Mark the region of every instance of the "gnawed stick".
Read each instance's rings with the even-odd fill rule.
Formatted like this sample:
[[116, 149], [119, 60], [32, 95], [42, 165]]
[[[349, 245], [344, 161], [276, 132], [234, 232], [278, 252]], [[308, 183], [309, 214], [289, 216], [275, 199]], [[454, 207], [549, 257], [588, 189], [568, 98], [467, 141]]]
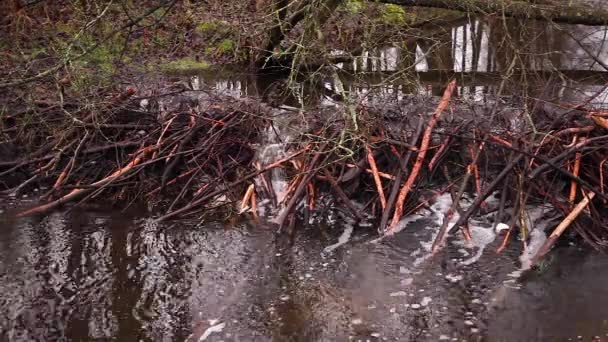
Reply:
[[367, 152], [368, 161], [370, 165], [377, 190], [383, 211], [386, 207], [386, 200], [383, 189], [382, 183], [380, 179], [376, 162], [371, 149], [369, 146], [366, 146]]
[[[171, 185], [175, 183], [179, 180], [186, 177], [196, 171], [200, 170], [200, 166], [199, 168], [195, 168], [188, 170], [185, 172], [175, 177], [171, 180], [169, 181], [165, 184], [166, 186]], [[157, 188], [153, 190], [149, 193], [146, 196], [150, 197], [161, 191], [163, 189], [161, 187], [157, 187]]]
[[180, 215], [187, 212], [200, 205], [206, 201], [224, 192], [228, 189], [238, 185], [251, 179], [273, 168], [278, 166], [287, 161], [303, 153], [308, 148], [305, 148], [287, 157], [268, 165], [263, 168], [251, 173], [248, 175], [238, 180], [227, 185], [227, 187], [213, 191], [197, 200], [191, 202], [187, 205], [181, 208], [166, 214], [157, 219], [158, 222], [165, 221]]
[[[396, 178], [392, 175], [384, 172], [378, 171], [377, 173], [380, 178], [382, 178], [390, 180], [394, 180]], [[354, 168], [358, 167], [357, 165], [349, 163], [345, 164], [345, 166], [349, 168]], [[369, 168], [364, 170], [369, 174], [373, 174], [373, 170]]]
[[257, 220], [258, 218], [257, 205], [257, 201], [255, 189], [255, 187], [254, 185], [254, 190], [251, 195], [250, 198], [251, 205], [250, 206], [250, 211], [252, 214], [253, 218]]
[[[576, 197], [578, 183], [573, 180], [571, 180], [571, 184], [569, 197], [569, 201], [571, 208], [574, 206], [574, 202]], [[575, 160], [572, 173], [577, 177], [579, 177], [579, 176], [582, 154], [581, 152], [576, 152], [575, 156]]]
[[46, 199], [50, 195], [55, 192], [59, 190], [59, 189], [63, 184], [65, 180], [69, 178], [75, 164], [75, 160], [76, 160], [81, 149], [83, 145], [88, 139], [90, 135], [88, 131], [87, 131], [76, 148], [74, 154], [68, 163], [62, 171], [56, 180], [52, 188], [47, 193], [42, 196], [43, 199]]
[[[316, 169], [317, 165], [321, 160], [321, 158], [328, 144], [327, 140], [326, 142], [322, 144], [318, 151], [316, 152], [311, 161], [307, 171], [298, 185], [289, 201], [286, 206], [281, 212], [277, 220], [279, 228], [279, 232], [281, 232], [285, 224], [286, 220], [299, 201], [299, 199], [307, 185], [310, 181], [315, 175], [318, 170]], [[334, 134], [332, 138], [336, 135]]]
[[[382, 214], [380, 226], [378, 228], [379, 233], [384, 233], [387, 225], [390, 213], [395, 203], [401, 182], [408, 163], [414, 151], [410, 150], [400, 159], [400, 164], [397, 168], [397, 172], [389, 196], [386, 207]], [[413, 146], [419, 140], [424, 124], [425, 123], [420, 119], [415, 133], [412, 137], [410, 142]]]
[[390, 234], [394, 230], [402, 216], [403, 208], [404, 203], [416, 180], [420, 171], [431, 140], [432, 131], [440, 118], [442, 113], [448, 105], [453, 92], [456, 86], [456, 81], [452, 80], [448, 85], [445, 90], [442, 98], [437, 108], [433, 114], [424, 133], [417, 157], [416, 161], [408, 178], [399, 192], [391, 224], [387, 232], [385, 233]]
[[[368, 160], [367, 156], [363, 156], [355, 165], [355, 166], [346, 172], [339, 178], [336, 180], [340, 183], [347, 182], [351, 181], [359, 176], [366, 168], [367, 162], [368, 164]], [[376, 153], [378, 152], [373, 152]]]
[[[482, 187], [479, 170], [478, 164], [478, 160], [476, 160], [475, 156], [476, 154], [472, 146], [469, 145], [469, 154], [471, 158], [472, 161], [470, 165], [471, 168], [474, 176], [474, 182], [477, 195], [481, 194]], [[480, 142], [479, 149], [477, 153], [481, 153], [481, 150], [482, 152], [484, 146], [484, 142]]]
[[532, 260], [532, 265], [534, 265], [545, 255], [546, 255], [551, 248], [557, 240], [562, 234], [580, 214], [589, 204], [591, 200], [595, 197], [595, 192], [591, 192], [586, 196], [584, 197], [564, 219], [554, 230], [537, 253]]
[[252, 194], [253, 195], [255, 187], [254, 184], [250, 184], [245, 193], [241, 201], [241, 206], [240, 211], [242, 212], [246, 210], [249, 206], [248, 204], [249, 204]]
[[309, 206], [310, 210], [314, 210], [315, 206], [315, 188], [313, 183], [309, 183], [308, 186], [309, 204]]
[[428, 165], [428, 169], [432, 172], [434, 170], [434, 166], [436, 165], [439, 160], [439, 159], [444, 153], [452, 138], [449, 135], [440, 146], [438, 150], [436, 151]]
[[131, 171], [136, 166], [146, 159], [158, 148], [154, 145], [145, 148], [137, 154], [135, 158], [125, 166], [106, 177], [98, 181], [91, 184], [91, 187], [83, 188], [78, 188], [73, 190], [67, 194], [56, 200], [40, 206], [35, 207], [17, 214], [16, 217], [23, 217], [38, 214], [44, 214], [63, 204], [67, 203], [79, 197], [120, 177]]
[[[493, 223], [492, 230], [496, 231], [498, 224], [502, 223], [503, 218], [506, 204], [506, 201], [508, 196], [510, 180], [511, 176], [509, 174], [505, 179], [503, 185], [497, 214]], [[510, 224], [504, 237], [503, 241], [496, 251], [497, 254], [501, 253], [506, 247], [508, 243], [512, 229], [512, 225]], [[517, 207], [520, 203], [518, 200], [515, 205]], [[512, 217], [516, 217], [514, 209]]]

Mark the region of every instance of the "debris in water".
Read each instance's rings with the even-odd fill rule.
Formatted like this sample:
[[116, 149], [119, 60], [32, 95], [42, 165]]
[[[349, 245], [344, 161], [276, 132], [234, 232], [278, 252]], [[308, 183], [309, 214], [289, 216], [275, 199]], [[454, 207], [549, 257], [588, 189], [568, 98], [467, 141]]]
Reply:
[[420, 304], [423, 306], [428, 306], [428, 303], [429, 305], [431, 301], [432, 303], [432, 298], [430, 297], [423, 297], [423, 298]]
[[[222, 332], [225, 326], [225, 323], [221, 323], [219, 324], [210, 326], [201, 336], [198, 340], [199, 342], [204, 341], [213, 333], [217, 333]], [[210, 322], [213, 321], [218, 321], [216, 320], [210, 320]]]
[[351, 322], [352, 325], [361, 325], [363, 323], [362, 319], [358, 318], [354, 319]]
[[445, 276], [446, 279], [453, 283], [459, 282], [459, 281], [463, 279], [463, 276], [461, 275], [455, 275], [449, 274]]
[[406, 278], [402, 280], [401, 281], [401, 285], [406, 286], [408, 286], [412, 284], [413, 282], [413, 278]]
[[325, 253], [329, 253], [349, 241], [353, 232], [354, 227], [350, 224], [348, 224], [341, 235], [338, 239], [338, 242], [329, 246], [327, 246], [324, 250]]
[[399, 269], [399, 273], [404, 274], [409, 274], [412, 272], [409, 269], [403, 266], [400, 266]]

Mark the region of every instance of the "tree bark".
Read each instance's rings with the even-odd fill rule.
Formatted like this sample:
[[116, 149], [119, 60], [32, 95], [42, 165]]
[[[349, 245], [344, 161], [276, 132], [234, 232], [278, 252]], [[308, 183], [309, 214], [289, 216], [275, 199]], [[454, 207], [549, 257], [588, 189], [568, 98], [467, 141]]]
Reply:
[[608, 25], [608, 10], [596, 7], [580, 5], [569, 5], [567, 1], [561, 1], [534, 3], [527, 1], [503, 0], [371, 0], [377, 2], [394, 4], [404, 6], [411, 6], [435, 8], [453, 10], [474, 13], [484, 15], [497, 14], [515, 18], [524, 19], [549, 20], [557, 23], [578, 24], [596, 26]]
[[[264, 50], [256, 63], [259, 69], [263, 69], [269, 67], [273, 67], [273, 63], [267, 64], [268, 60], [272, 55], [275, 48], [279, 46], [292, 29], [301, 22], [307, 18], [314, 19], [313, 29], [321, 26], [329, 19], [336, 9], [344, 0], [330, 0], [315, 2], [314, 0], [302, 1], [299, 5], [289, 17], [287, 17], [286, 4], [289, 2], [285, 0], [275, 0], [275, 5], [279, 15], [279, 19], [276, 24], [271, 30], [268, 41]], [[287, 51], [287, 56], [296, 49], [292, 45]], [[310, 35], [310, 27], [304, 30], [306, 35]], [[278, 62], [284, 62], [288, 63], [291, 56], [289, 56], [287, 61], [283, 60]]]

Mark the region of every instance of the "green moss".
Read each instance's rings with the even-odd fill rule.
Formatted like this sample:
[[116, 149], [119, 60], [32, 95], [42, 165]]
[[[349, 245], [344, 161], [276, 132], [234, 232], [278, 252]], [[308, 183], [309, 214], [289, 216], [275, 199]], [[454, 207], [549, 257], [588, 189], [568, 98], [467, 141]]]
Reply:
[[386, 4], [382, 6], [381, 17], [380, 19], [383, 24], [394, 25], [401, 25], [405, 24], [407, 19], [405, 11], [403, 7], [398, 5], [392, 4]]
[[162, 7], [157, 9], [151, 14], [157, 19], [161, 18], [167, 14], [168, 10], [169, 9], [165, 8]]
[[196, 61], [194, 58], [188, 57], [182, 59], [173, 61], [160, 66], [162, 70], [170, 72], [187, 71], [201, 71], [209, 69], [210, 66], [209, 63], [202, 61]]
[[217, 50], [218, 54], [225, 55], [233, 53], [235, 48], [235, 44], [233, 40], [229, 39], [223, 39], [218, 45]]
[[84, 61], [90, 66], [94, 66], [100, 69], [104, 73], [109, 73], [113, 72], [114, 66], [114, 59], [120, 53], [113, 46], [107, 45], [101, 45], [84, 57]]
[[196, 32], [200, 34], [208, 34], [213, 33], [217, 31], [221, 28], [225, 26], [221, 22], [214, 20], [210, 20], [212, 21], [203, 21], [199, 23], [196, 27]]
[[347, 11], [353, 14], [357, 14], [363, 11], [364, 7], [363, 1], [361, 0], [347, 0], [346, 3], [346, 7]]

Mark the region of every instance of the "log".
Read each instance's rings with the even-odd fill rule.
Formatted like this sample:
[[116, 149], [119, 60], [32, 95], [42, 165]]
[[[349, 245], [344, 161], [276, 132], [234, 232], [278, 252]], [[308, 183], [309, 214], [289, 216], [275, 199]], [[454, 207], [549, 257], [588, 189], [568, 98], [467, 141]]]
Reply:
[[594, 197], [596, 193], [591, 192], [582, 199], [555, 229], [535, 255], [532, 260], [532, 265], [537, 264], [540, 259], [549, 252], [551, 248], [562, 234], [583, 211], [589, 204]]
[[440, 118], [442, 113], [447, 107], [456, 86], [456, 81], [452, 80], [445, 89], [444, 94], [437, 108], [430, 119], [427, 127], [423, 135], [416, 161], [406, 181], [399, 192], [396, 203], [394, 214], [389, 228], [386, 234], [392, 234], [399, 221], [401, 218], [406, 197], [412, 189], [421, 169], [430, 143], [433, 130]]
[[445, 9], [485, 15], [493, 14], [520, 19], [531, 19], [549, 21], [567, 24], [577, 24], [593, 26], [602, 26], [608, 24], [608, 10], [598, 7], [585, 6], [581, 4], [567, 4], [571, 1], [538, 1], [539, 3], [534, 3], [527, 1], [503, 0], [371, 0], [377, 2], [412, 7], [412, 6]]

